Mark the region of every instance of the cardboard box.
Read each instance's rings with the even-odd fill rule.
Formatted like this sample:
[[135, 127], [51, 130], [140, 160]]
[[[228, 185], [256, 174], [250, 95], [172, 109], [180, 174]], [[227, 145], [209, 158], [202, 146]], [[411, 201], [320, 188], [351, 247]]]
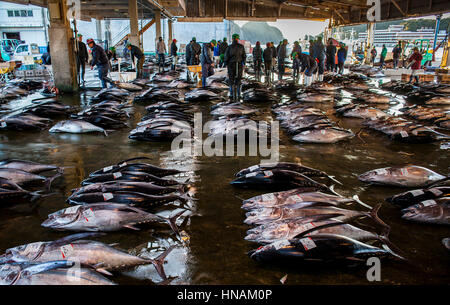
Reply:
[[439, 74], [438, 76], [438, 80], [440, 83], [449, 84], [450, 84], [450, 74]]

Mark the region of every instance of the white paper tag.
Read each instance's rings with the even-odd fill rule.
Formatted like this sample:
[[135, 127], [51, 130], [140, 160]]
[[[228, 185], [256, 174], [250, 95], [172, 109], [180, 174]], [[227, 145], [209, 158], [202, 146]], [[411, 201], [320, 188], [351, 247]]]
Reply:
[[65, 259], [72, 255], [73, 253], [73, 246], [72, 244], [68, 244], [68, 245], [61, 246], [60, 248], [63, 260], [64, 259]]
[[114, 179], [116, 179], [122, 177], [122, 174], [119, 172], [113, 174]]
[[119, 163], [119, 167], [123, 167], [127, 165], [127, 164], [128, 163], [124, 162], [120, 164]]
[[309, 237], [301, 239], [300, 238], [300, 243], [302, 244], [306, 251], [310, 250], [316, 247], [316, 245], [313, 240]]
[[81, 208], [81, 205], [77, 205], [79, 206], [75, 206], [67, 208], [64, 211], [64, 213], [68, 214], [72, 214], [77, 213], [80, 208]]
[[326, 131], [327, 130], [321, 130], [321, 134], [324, 135], [325, 135]]
[[113, 198], [114, 197], [112, 193], [104, 193], [103, 196], [104, 200], [107, 201]]
[[269, 177], [272, 176], [273, 176], [273, 172], [271, 171], [264, 171], [264, 175]]
[[408, 170], [406, 168], [402, 168], [401, 171], [401, 175], [405, 176], [408, 175]]
[[301, 194], [298, 194], [290, 196], [286, 199], [291, 200], [297, 202], [303, 202], [303, 200], [301, 196], [299, 195]]
[[420, 203], [425, 207], [428, 206], [436, 205], [437, 204], [435, 200], [427, 200]]
[[259, 165], [255, 165], [250, 167], [247, 169], [251, 172], [255, 171], [255, 170], [259, 169], [260, 166]]
[[272, 244], [273, 247], [277, 250], [286, 246], [290, 245], [290, 242], [287, 240], [281, 240], [277, 241], [273, 243]]
[[401, 131], [400, 134], [403, 138], [406, 137], [408, 137], [409, 136], [407, 132], [405, 131]]
[[413, 190], [409, 192], [415, 197], [423, 194], [425, 193], [423, 191], [419, 189], [420, 190]]
[[105, 172], [109, 171], [113, 169], [113, 166], [109, 166], [104, 168], [103, 167], [103, 172]]
[[276, 199], [275, 195], [272, 193], [267, 194], [261, 195], [261, 201], [272, 201]]
[[299, 226], [300, 231], [303, 232], [307, 231], [315, 227], [314, 223], [312, 221], [311, 223], [307, 223]]
[[7, 123], [3, 121], [2, 123], [1, 121], [1, 127], [4, 128], [7, 126]]
[[437, 197], [443, 194], [444, 193], [440, 190], [436, 188], [431, 188], [433, 189], [429, 189], [428, 191], [435, 195]]
[[89, 222], [94, 217], [94, 213], [92, 209], [90, 208], [88, 209], [83, 212], [83, 216], [84, 216], [87, 222]]
[[246, 177], [247, 178], [256, 176], [258, 173], [257, 172], [254, 172], [246, 174], [245, 178]]

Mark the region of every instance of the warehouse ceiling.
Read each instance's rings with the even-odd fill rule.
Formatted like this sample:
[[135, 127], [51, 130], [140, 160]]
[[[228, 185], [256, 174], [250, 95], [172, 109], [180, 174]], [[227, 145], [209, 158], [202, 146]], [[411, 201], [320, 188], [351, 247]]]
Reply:
[[[367, 11], [373, 4], [367, 5], [378, 0], [291, 0], [287, 1], [279, 0], [138, 0], [138, 14], [141, 19], [152, 19], [156, 10], [160, 10], [164, 18], [170, 18], [177, 17], [178, 21], [191, 22], [219, 22], [225, 19], [230, 20], [244, 20], [275, 21], [279, 19], [330, 20], [334, 26], [350, 24], [367, 23]], [[450, 0], [380, 0], [380, 17], [379, 21], [383, 21], [450, 12]], [[128, 19], [128, 0], [80, 0], [81, 19], [86, 20], [91, 18], [102, 19]], [[31, 4], [46, 7], [48, 0], [7, 0], [5, 1], [23, 4]]]

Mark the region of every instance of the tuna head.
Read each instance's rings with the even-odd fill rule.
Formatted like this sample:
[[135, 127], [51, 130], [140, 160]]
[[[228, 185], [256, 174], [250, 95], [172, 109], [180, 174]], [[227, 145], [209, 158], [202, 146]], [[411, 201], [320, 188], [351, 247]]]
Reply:
[[40, 225], [47, 228], [51, 228], [57, 230], [64, 230], [78, 219], [79, 219], [81, 214], [80, 210], [83, 206], [76, 206], [64, 209], [49, 215], [47, 220], [46, 220]]

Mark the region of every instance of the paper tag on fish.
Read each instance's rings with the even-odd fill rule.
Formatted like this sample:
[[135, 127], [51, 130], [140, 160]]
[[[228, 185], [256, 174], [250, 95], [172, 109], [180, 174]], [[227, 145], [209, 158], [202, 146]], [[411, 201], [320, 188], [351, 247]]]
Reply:
[[25, 255], [29, 255], [27, 254], [38, 252], [41, 247], [44, 243], [45, 242], [34, 242], [36, 243], [31, 243], [27, 245], [22, 254]]
[[1, 121], [1, 127], [3, 128], [7, 126], [7, 123], [3, 121], [2, 123]]
[[112, 193], [104, 193], [103, 196], [104, 200], [107, 201], [113, 198], [114, 197]]
[[114, 179], [116, 179], [122, 177], [122, 174], [119, 172], [113, 174]]
[[301, 232], [304, 232], [309, 230], [315, 227], [314, 223], [312, 222], [310, 223], [309, 223], [301, 225], [300, 225], [299, 229], [300, 227]]
[[312, 239], [308, 237], [306, 238], [300, 239], [300, 242], [303, 246], [306, 251], [310, 250], [316, 247], [316, 245]]
[[403, 138], [406, 137], [408, 137], [409, 136], [407, 132], [405, 131], [401, 131], [400, 134]]
[[286, 246], [289, 246], [290, 244], [291, 243], [287, 240], [280, 240], [278, 241], [277, 241], [273, 243], [272, 244], [273, 247], [277, 250]]
[[401, 175], [405, 176], [408, 175], [408, 170], [406, 168], [402, 168], [401, 171]]
[[68, 214], [72, 214], [77, 213], [77, 212], [81, 207], [81, 205], [77, 206], [70, 207], [65, 209], [65, 213]]
[[386, 169], [377, 169], [376, 171], [375, 169], [376, 174], [381, 175], [387, 174], [387, 173]]
[[297, 202], [302, 202], [303, 200], [299, 194], [295, 195], [293, 195], [288, 197], [287, 200], [287, 201], [290, 200]]
[[409, 192], [415, 197], [423, 194], [425, 193], [421, 190], [413, 190]]
[[428, 206], [432, 206], [437, 204], [435, 200], [427, 200], [420, 203], [425, 207]]
[[65, 259], [69, 257], [69, 256], [73, 254], [73, 246], [72, 244], [68, 244], [68, 245], [61, 246], [60, 248], [63, 260], [64, 259]]
[[259, 165], [255, 165], [250, 167], [247, 169], [251, 172], [255, 170], [259, 169]]
[[264, 171], [264, 175], [269, 177], [272, 176], [273, 176], [273, 172], [271, 171]]
[[276, 199], [275, 195], [272, 193], [267, 194], [261, 195], [261, 201], [271, 201]]
[[123, 167], [127, 165], [127, 164], [128, 163], [124, 162], [120, 164], [119, 163], [119, 167]]
[[88, 209], [83, 212], [83, 216], [84, 216], [87, 222], [93, 218], [94, 217], [94, 213], [92, 209], [90, 208]]
[[326, 131], [327, 130], [321, 130], [321, 134], [324, 135], [325, 135]]
[[113, 169], [113, 166], [109, 166], [104, 168], [103, 167], [103, 172], [105, 172], [109, 171]]
[[247, 178], [256, 176], [258, 173], [256, 172], [251, 172], [253, 173], [246, 174], [245, 178], [246, 177]]
[[440, 190], [436, 188], [431, 188], [433, 189], [429, 189], [428, 191], [435, 195], [437, 197], [443, 194], [444, 193]]

